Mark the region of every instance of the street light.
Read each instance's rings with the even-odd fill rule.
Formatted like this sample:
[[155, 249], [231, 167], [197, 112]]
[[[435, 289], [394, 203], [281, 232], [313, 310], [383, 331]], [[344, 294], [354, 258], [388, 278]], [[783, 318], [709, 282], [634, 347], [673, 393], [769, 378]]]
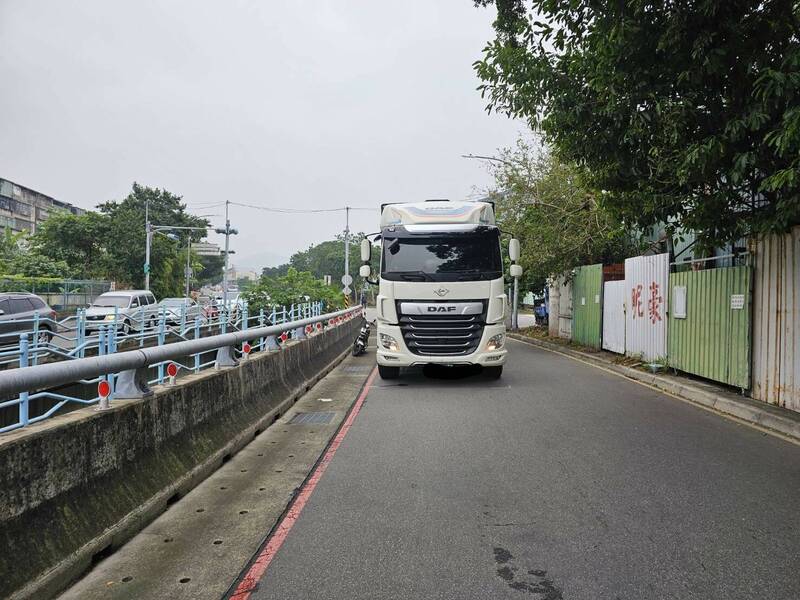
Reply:
[[[149, 290], [150, 256], [152, 237], [154, 233], [159, 233], [170, 239], [176, 241], [180, 240], [179, 236], [173, 233], [166, 233], [174, 230], [195, 231], [207, 231], [212, 228], [206, 227], [174, 226], [160, 225], [153, 225], [148, 220], [146, 223], [147, 234], [146, 238], [145, 289]], [[189, 234], [187, 248], [187, 261], [185, 273], [185, 296], [189, 296], [191, 266], [190, 265], [191, 243], [191, 233]]]

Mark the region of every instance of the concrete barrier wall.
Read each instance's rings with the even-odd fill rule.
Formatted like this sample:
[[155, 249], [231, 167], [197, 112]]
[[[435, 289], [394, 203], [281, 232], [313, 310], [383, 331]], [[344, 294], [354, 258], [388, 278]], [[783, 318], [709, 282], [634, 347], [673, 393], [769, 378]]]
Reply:
[[279, 352], [254, 357], [234, 368], [188, 376], [177, 387], [158, 389], [153, 397], [142, 400], [114, 401], [110, 411], [98, 412], [88, 407], [0, 438], [0, 582], [0, 598], [49, 598], [88, 568], [94, 559], [119, 546], [157, 516], [174, 500], [186, 493], [276, 419], [319, 378], [331, 368], [351, 344], [361, 323], [358, 318], [304, 341], [291, 344]]

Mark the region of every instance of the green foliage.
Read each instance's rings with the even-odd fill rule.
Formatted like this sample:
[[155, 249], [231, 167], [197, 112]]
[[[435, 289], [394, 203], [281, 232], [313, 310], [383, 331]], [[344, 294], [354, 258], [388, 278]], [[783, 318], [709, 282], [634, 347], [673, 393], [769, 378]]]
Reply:
[[[187, 214], [180, 197], [162, 189], [150, 188], [134, 183], [132, 192], [120, 202], [111, 201], [98, 205], [99, 211], [110, 218], [109, 241], [106, 249], [118, 281], [135, 288], [144, 287], [143, 267], [145, 259], [145, 206], [149, 204], [150, 222], [156, 225], [207, 227], [209, 221]], [[187, 246], [187, 238], [190, 234], [194, 242], [206, 237], [201, 231], [176, 233], [181, 237], [180, 242], [171, 240], [162, 235], [154, 234], [151, 247], [151, 287], [157, 298], [180, 295], [183, 282], [183, 265], [177, 252], [179, 247]]]
[[308, 271], [299, 271], [292, 267], [288, 267], [286, 274], [273, 277], [262, 277], [258, 284], [245, 291], [243, 295], [248, 303], [249, 311], [253, 314], [261, 309], [268, 311], [274, 306], [287, 306], [308, 301], [324, 301], [327, 309], [342, 308], [344, 299], [335, 285], [327, 286], [318, 278]]
[[[314, 277], [321, 279], [326, 275], [330, 275], [335, 286], [341, 289], [341, 278], [344, 273], [345, 251], [343, 236], [339, 236], [334, 240], [325, 241], [311, 246], [306, 250], [297, 252], [290, 257], [289, 263], [275, 267], [267, 267], [262, 270], [262, 277], [277, 277], [286, 275], [290, 268], [300, 271], [310, 272]], [[354, 281], [355, 289], [360, 289], [363, 284], [363, 279], [357, 274], [361, 265], [359, 243], [364, 236], [363, 233], [351, 234], [351, 242], [349, 266], [349, 271]], [[379, 256], [377, 250], [373, 251], [371, 266], [375, 274], [379, 264]]]
[[[145, 237], [145, 207], [149, 202], [150, 220], [155, 225], [207, 227], [208, 221], [187, 214], [180, 197], [165, 190], [153, 189], [134, 183], [132, 192], [120, 202], [110, 201], [99, 205], [100, 211], [76, 215], [64, 212], [53, 212], [29, 240], [30, 249], [29, 256], [10, 265], [14, 273], [35, 275], [48, 274], [84, 279], [103, 279], [116, 281], [119, 288], [129, 287], [139, 288], [144, 286]], [[153, 234], [151, 252], [151, 287], [158, 298], [183, 295], [185, 280], [186, 250], [189, 234], [194, 242], [206, 237], [203, 231], [175, 231], [180, 240], [172, 240], [158, 234]], [[203, 284], [221, 280], [223, 257], [204, 257], [192, 256], [190, 260], [196, 276], [195, 281]], [[7, 235], [0, 242], [0, 256], [13, 245]]]
[[20, 253], [4, 265], [4, 271], [10, 274], [20, 275], [24, 277], [41, 278], [70, 278], [70, 267], [63, 261], [59, 261], [53, 260], [34, 251], [27, 251]]
[[64, 261], [53, 259], [40, 253], [36, 247], [31, 247], [27, 232], [14, 233], [7, 227], [0, 238], [0, 271], [3, 275], [33, 278], [63, 278], [71, 276], [69, 267]]
[[483, 60], [474, 64], [490, 109], [525, 118], [540, 131], [562, 160], [584, 167], [586, 185], [604, 191], [603, 203], [620, 218], [643, 229], [662, 221], [697, 231], [706, 243], [720, 243], [752, 233], [780, 230], [800, 221], [800, 4], [781, 0], [700, 0], [696, 2], [553, 0], [475, 0], [478, 5], [496, 4], [495, 39], [486, 46]]
[[199, 264], [195, 271], [194, 281], [200, 286], [215, 283], [221, 281], [223, 272], [224, 258], [221, 254], [217, 256], [197, 256]]
[[92, 212], [88, 212], [82, 215], [75, 215], [64, 211], [52, 212], [46, 221], [38, 227], [36, 233], [31, 240], [32, 246], [42, 255], [54, 261], [62, 261], [66, 263], [70, 272], [74, 277], [82, 279], [115, 279], [110, 277], [113, 267], [107, 251], [111, 222], [109, 215]]
[[579, 265], [618, 262], [637, 253], [638, 248], [623, 224], [608, 213], [598, 199], [600, 195], [585, 184], [581, 171], [573, 165], [565, 164], [539, 146], [533, 145], [521, 137], [514, 148], [503, 150], [490, 167], [498, 192], [493, 193], [498, 223], [502, 230], [512, 233], [520, 240], [522, 251], [520, 263], [523, 267], [522, 289], [540, 290], [548, 276], [565, 272]]

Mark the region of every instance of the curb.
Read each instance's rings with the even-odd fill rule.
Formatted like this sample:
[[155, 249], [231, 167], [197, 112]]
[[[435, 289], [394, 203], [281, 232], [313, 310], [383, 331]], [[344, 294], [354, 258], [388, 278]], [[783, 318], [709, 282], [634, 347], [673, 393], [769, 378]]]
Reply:
[[690, 381], [674, 377], [646, 373], [633, 368], [614, 364], [603, 358], [567, 347], [514, 333], [509, 333], [508, 338], [588, 363], [592, 366], [610, 371], [625, 378], [639, 382], [725, 416], [768, 430], [795, 443], [800, 443], [800, 415], [784, 415], [782, 409], [718, 389], [712, 391]]

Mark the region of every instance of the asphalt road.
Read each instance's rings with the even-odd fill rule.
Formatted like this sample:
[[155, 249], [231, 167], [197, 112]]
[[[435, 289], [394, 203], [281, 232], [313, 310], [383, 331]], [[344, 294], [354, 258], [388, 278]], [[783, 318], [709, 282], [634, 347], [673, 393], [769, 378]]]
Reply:
[[509, 598], [560, 599], [800, 599], [800, 447], [568, 358], [512, 341], [512, 352], [502, 380], [490, 381], [474, 375], [461, 379], [442, 379], [442, 373], [411, 372], [397, 382], [376, 381], [355, 421], [252, 597], [259, 599]]

